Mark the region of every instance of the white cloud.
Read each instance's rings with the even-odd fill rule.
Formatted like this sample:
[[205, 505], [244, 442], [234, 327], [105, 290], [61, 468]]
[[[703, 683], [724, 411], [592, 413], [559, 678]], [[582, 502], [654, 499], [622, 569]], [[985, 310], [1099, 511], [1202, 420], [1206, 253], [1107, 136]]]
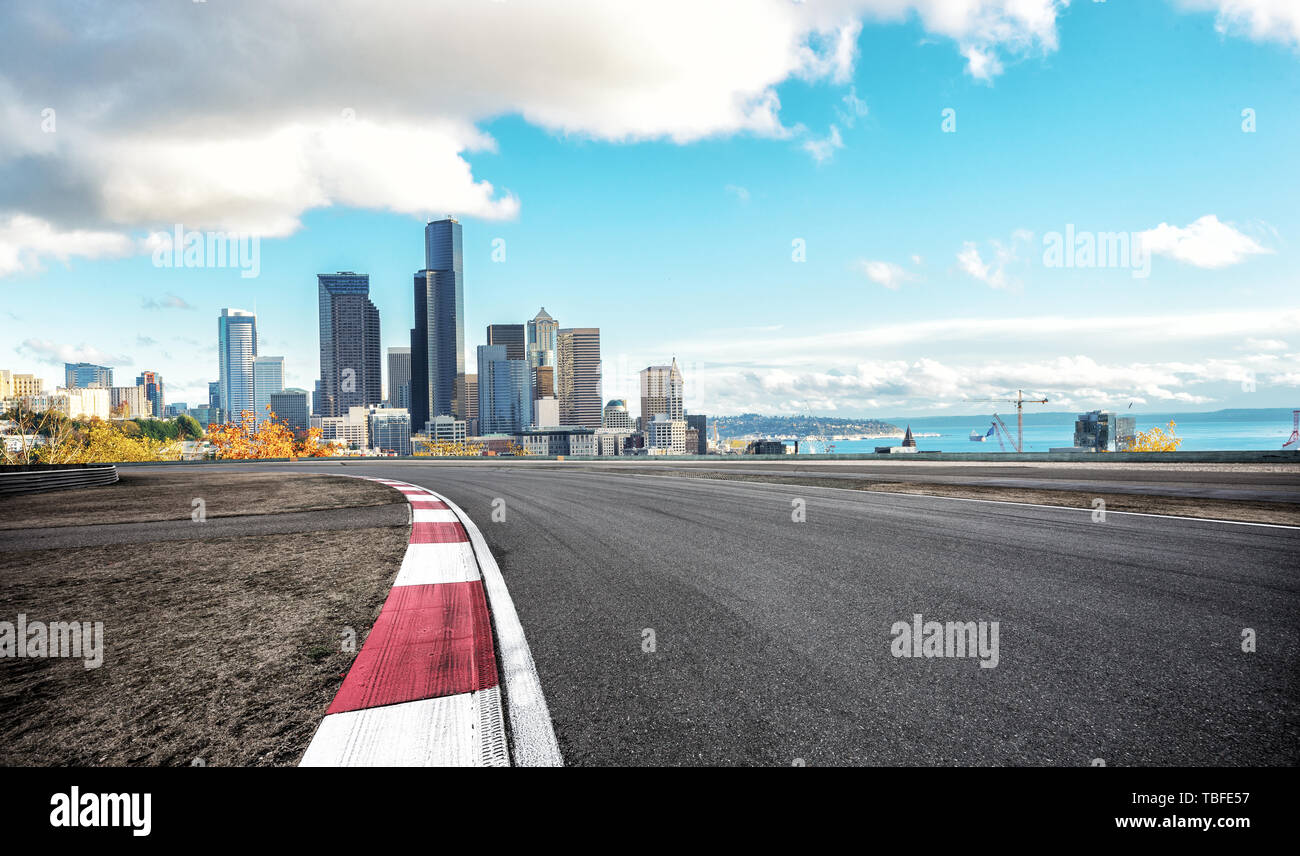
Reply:
[[39, 271], [43, 269], [43, 259], [53, 258], [65, 263], [74, 257], [89, 258], [103, 258], [120, 257], [139, 251], [138, 242], [132, 241], [128, 236], [109, 231], [86, 229], [62, 229], [43, 219], [16, 213], [0, 223], [0, 276], [21, 272]]
[[824, 138], [811, 138], [803, 141], [802, 148], [810, 154], [817, 163], [821, 164], [831, 158], [836, 150], [843, 148], [843, 143], [839, 130], [835, 125], [831, 125], [828, 136]]
[[1212, 214], [1202, 216], [1187, 226], [1182, 228], [1163, 223], [1153, 229], [1140, 233], [1140, 239], [1147, 252], [1157, 255], [1163, 255], [1201, 268], [1219, 268], [1235, 264], [1252, 255], [1272, 252]]
[[728, 184], [725, 188], [726, 192], [732, 194], [741, 202], [748, 202], [751, 197], [750, 191], [746, 188], [742, 186]]
[[836, 110], [841, 123], [850, 128], [854, 126], [857, 119], [867, 116], [869, 112], [868, 104], [856, 95], [856, 87], [851, 87], [850, 92], [844, 95], [841, 100], [845, 107]]
[[898, 290], [905, 281], [915, 278], [899, 265], [886, 261], [862, 259], [858, 261], [856, 266], [868, 279], [891, 290]]
[[[863, 23], [895, 24], [915, 14], [927, 31], [983, 53], [1055, 50], [1057, 0], [832, 0], [818, 4], [755, 0], [742, 4], [665, 0], [651, 4], [615, 4], [602, 0], [474, 2], [447, 9], [421, 0], [377, 4], [356, 0], [334, 4], [329, 14], [305, 14], [293, 0], [224, 0], [219, 4], [165, 3], [142, 17], [133, 3], [88, 2], [73, 16], [40, 4], [0, 4], [0, 45], [8, 71], [0, 71], [0, 221], [22, 215], [49, 225], [61, 258], [123, 253], [130, 236], [182, 223], [189, 229], [219, 229], [271, 236], [293, 233], [306, 210], [333, 205], [498, 219], [516, 217], [521, 202], [507, 189], [475, 175], [467, 155], [494, 146], [478, 125], [497, 116], [516, 115], [550, 132], [604, 141], [665, 140], [681, 143], [742, 132], [784, 140], [794, 133], [782, 123], [776, 87], [789, 80], [850, 82]], [[0, 245], [0, 276], [37, 265], [48, 237], [11, 226]], [[836, 127], [826, 137], [803, 142], [810, 154], [823, 161], [843, 145]], [[850, 115], [864, 108], [850, 89]], [[47, 107], [54, 124], [41, 127]]]
[[1008, 289], [1017, 287], [1019, 283], [1009, 273], [1008, 269], [1020, 261], [1018, 251], [1021, 246], [1031, 241], [1033, 236], [1028, 230], [1018, 229], [1012, 233], [1011, 241], [1007, 243], [995, 240], [989, 242], [992, 254], [989, 261], [985, 261], [976, 243], [971, 241], [964, 242], [956, 257], [960, 269], [970, 276], [996, 289]]
[[987, 81], [1003, 72], [1003, 67], [996, 54], [989, 50], [967, 45], [962, 48], [961, 52], [968, 62], [967, 71], [973, 77], [979, 80]]
[[44, 363], [60, 366], [65, 363], [86, 362], [113, 367], [132, 363], [131, 358], [106, 352], [92, 346], [64, 344], [45, 339], [29, 338], [20, 343], [16, 350], [20, 353]]
[[1243, 34], [1257, 41], [1276, 41], [1293, 46], [1300, 45], [1300, 4], [1292, 0], [1178, 0], [1179, 5], [1188, 10], [1216, 12], [1216, 28], [1219, 32], [1232, 35]]

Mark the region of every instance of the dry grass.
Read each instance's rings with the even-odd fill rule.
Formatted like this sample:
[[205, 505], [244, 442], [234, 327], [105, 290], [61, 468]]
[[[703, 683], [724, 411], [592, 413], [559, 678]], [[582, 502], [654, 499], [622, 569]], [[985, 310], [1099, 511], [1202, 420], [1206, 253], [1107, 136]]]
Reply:
[[[399, 568], [408, 538], [407, 525], [333, 531], [143, 543], [59, 550], [0, 551], [0, 620], [14, 622], [20, 612], [30, 620], [104, 622], [104, 665], [88, 671], [80, 659], [0, 659], [0, 765], [189, 765], [196, 757], [213, 766], [297, 763], [356, 654], [342, 650], [342, 633], [352, 627], [359, 649]], [[14, 497], [0, 503], [0, 528], [188, 519], [195, 496], [205, 498], [208, 516], [278, 513], [404, 502], [400, 494], [384, 486], [356, 479], [276, 473], [270, 474], [180, 468], [162, 474], [124, 471], [119, 485]]]
[[226, 472], [194, 466], [177, 468], [173, 471], [144, 473], [128, 468], [120, 468], [120, 481], [114, 485], [22, 495], [0, 499], [0, 530], [34, 526], [49, 527], [190, 519], [194, 498], [203, 498], [207, 517], [218, 517], [306, 511], [387, 504], [404, 501], [400, 494], [385, 486], [369, 481], [331, 476], [278, 473]]

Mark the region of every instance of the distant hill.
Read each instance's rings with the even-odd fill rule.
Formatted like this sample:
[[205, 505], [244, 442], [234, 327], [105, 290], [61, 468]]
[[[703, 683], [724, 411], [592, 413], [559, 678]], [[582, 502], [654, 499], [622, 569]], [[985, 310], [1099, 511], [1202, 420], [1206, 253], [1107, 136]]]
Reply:
[[892, 423], [870, 418], [843, 418], [815, 417], [806, 415], [784, 416], [770, 416], [752, 413], [733, 416], [710, 417], [710, 423], [717, 422], [720, 437], [733, 438], [749, 435], [786, 435], [801, 436], [831, 434], [878, 434], [901, 433], [902, 429]]

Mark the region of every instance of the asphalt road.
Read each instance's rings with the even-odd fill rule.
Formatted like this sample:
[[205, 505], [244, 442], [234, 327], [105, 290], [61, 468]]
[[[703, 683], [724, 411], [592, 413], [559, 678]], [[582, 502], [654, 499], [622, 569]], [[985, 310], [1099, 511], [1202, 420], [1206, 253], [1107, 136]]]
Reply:
[[[342, 472], [399, 478], [443, 492], [476, 519], [503, 570], [532, 649], [567, 764], [1048, 765], [1288, 765], [1300, 764], [1300, 580], [1300, 530], [1111, 513], [1094, 523], [1090, 512], [916, 496], [572, 469], [480, 463], [470, 466], [353, 462]], [[926, 620], [999, 622], [999, 664], [987, 669], [971, 658], [902, 658], [891, 655], [891, 625], [920, 613]], [[1257, 652], [1241, 651], [1245, 628], [1255, 631]], [[794, 499], [806, 502], [806, 522], [792, 522]], [[294, 470], [340, 471], [337, 465], [313, 462]], [[504, 500], [505, 522], [491, 521], [496, 499]], [[654, 651], [644, 651], [648, 629], [654, 633]]]

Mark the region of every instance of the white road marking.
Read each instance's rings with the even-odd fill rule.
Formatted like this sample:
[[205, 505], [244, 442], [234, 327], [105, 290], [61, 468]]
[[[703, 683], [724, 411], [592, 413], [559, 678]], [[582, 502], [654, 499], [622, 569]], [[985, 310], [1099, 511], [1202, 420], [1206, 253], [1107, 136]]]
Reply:
[[441, 509], [413, 508], [413, 518], [412, 522], [458, 522], [458, 519], [454, 512], [449, 509]]
[[409, 544], [400, 569], [392, 586], [421, 585], [475, 581], [481, 578], [472, 546], [469, 542]]
[[322, 721], [299, 766], [509, 766], [502, 733], [490, 725], [491, 721], [501, 722], [499, 687], [484, 690], [327, 715]]

